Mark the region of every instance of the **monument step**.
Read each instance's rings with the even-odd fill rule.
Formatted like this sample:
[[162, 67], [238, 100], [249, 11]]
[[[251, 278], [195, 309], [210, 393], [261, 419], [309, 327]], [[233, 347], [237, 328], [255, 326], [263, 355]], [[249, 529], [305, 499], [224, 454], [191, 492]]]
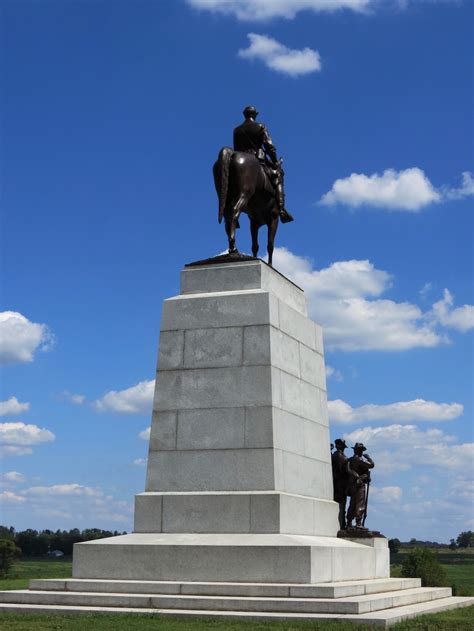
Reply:
[[74, 614], [95, 614], [99, 613], [116, 614], [154, 615], [181, 618], [197, 618], [237, 620], [272, 621], [343, 621], [387, 628], [403, 620], [426, 614], [434, 613], [474, 605], [474, 598], [449, 597], [433, 601], [362, 614], [353, 615], [341, 614], [292, 613], [244, 611], [233, 611], [221, 612], [209, 610], [192, 610], [114, 607], [86, 606], [72, 606], [4, 603], [0, 603], [0, 612], [23, 613]]
[[29, 584], [29, 590], [77, 591], [84, 592], [119, 593], [204, 595], [270, 597], [340, 598], [367, 594], [382, 593], [416, 588], [421, 586], [421, 580], [417, 578], [389, 578], [360, 581], [345, 581], [334, 583], [310, 584], [250, 583], [153, 581], [93, 579], [32, 579]]
[[87, 592], [45, 591], [24, 590], [13, 592], [0, 592], [0, 602], [25, 604], [68, 605], [110, 607], [205, 610], [220, 611], [251, 611], [264, 612], [361, 614], [389, 608], [409, 605], [450, 597], [451, 588], [416, 588], [387, 593], [366, 595], [335, 599], [301, 598], [274, 598], [231, 596], [214, 596], [167, 594], [139, 594]]

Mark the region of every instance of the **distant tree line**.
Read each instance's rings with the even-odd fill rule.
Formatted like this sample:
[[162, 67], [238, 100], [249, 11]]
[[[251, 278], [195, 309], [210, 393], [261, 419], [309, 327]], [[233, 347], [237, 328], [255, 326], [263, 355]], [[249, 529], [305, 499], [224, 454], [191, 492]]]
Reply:
[[460, 549], [474, 547], [474, 531], [464, 531], [459, 534], [456, 539], [451, 539], [450, 544], [446, 544], [430, 541], [416, 540], [418, 539], [413, 538], [408, 542], [402, 542], [397, 538], [389, 539], [389, 548], [392, 553], [397, 553], [400, 549], [400, 547], [409, 548], [441, 548]]
[[68, 531], [64, 530], [59, 530], [53, 531], [48, 529], [39, 531], [32, 529], [17, 532], [13, 527], [0, 526], [0, 539], [5, 539], [14, 542], [17, 547], [21, 549], [22, 556], [44, 556], [50, 552], [56, 550], [62, 551], [65, 555], [72, 555], [73, 545], [76, 543], [125, 534], [127, 532], [111, 531], [98, 529], [94, 528], [82, 530], [76, 528]]

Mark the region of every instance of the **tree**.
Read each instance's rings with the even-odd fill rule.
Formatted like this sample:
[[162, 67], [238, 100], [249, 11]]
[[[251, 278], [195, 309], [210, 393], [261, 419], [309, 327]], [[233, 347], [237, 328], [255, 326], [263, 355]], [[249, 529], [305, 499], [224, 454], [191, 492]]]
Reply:
[[6, 577], [15, 559], [21, 554], [21, 550], [17, 547], [13, 541], [9, 539], [0, 539], [0, 578]]
[[445, 571], [438, 561], [437, 554], [426, 548], [416, 548], [407, 555], [402, 564], [402, 576], [409, 578], [421, 578], [423, 587], [430, 586], [441, 586], [446, 585], [447, 576]]
[[474, 547], [474, 532], [472, 531], [464, 531], [459, 534], [456, 540], [457, 546], [460, 548]]
[[394, 554], [398, 553], [398, 552], [400, 548], [401, 541], [397, 538], [392, 538], [394, 539], [389, 539], [388, 544], [390, 552]]
[[1, 525], [0, 526], [0, 539], [5, 539], [14, 540], [15, 536], [15, 529], [12, 527], [9, 528], [5, 526]]
[[450, 539], [450, 542], [449, 547], [451, 550], [455, 550], [457, 547], [455, 539]]

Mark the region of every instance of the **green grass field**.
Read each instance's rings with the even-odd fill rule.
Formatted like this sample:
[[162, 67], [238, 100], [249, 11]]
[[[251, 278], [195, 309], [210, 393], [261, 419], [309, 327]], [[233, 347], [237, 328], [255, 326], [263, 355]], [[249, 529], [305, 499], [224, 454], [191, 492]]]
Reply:
[[[32, 614], [0, 614], [0, 631], [8, 631], [187, 631], [310, 631], [373, 631], [373, 627], [369, 627], [345, 623], [313, 622], [237, 622], [206, 620], [183, 620], [154, 616], [83, 615], [79, 616]], [[17, 561], [8, 578], [0, 581], [0, 590], [25, 589], [30, 578], [66, 578], [71, 576], [71, 559], [52, 559], [42, 558]], [[392, 626], [393, 631], [474, 631], [474, 606], [468, 608], [422, 617]], [[439, 556], [440, 560], [447, 569], [450, 584], [455, 583], [460, 595], [474, 595], [474, 554], [469, 553], [448, 552]], [[393, 558], [397, 564], [402, 563], [404, 551], [403, 551]]]
[[29, 580], [35, 578], [67, 578], [72, 576], [72, 557], [55, 559], [41, 557], [41, 558], [32, 557], [27, 559], [22, 559], [16, 562], [10, 572], [8, 578], [0, 580], [0, 590], [8, 590], [23, 589], [27, 588]]
[[[443, 549], [442, 553], [435, 549], [433, 549], [437, 554], [438, 559], [445, 569], [448, 577], [447, 586], [455, 586], [455, 591], [457, 596], [474, 596], [474, 549], [466, 549], [453, 551]], [[397, 567], [402, 563], [404, 558], [411, 550], [402, 548], [398, 554], [391, 555], [391, 559], [393, 574], [397, 573]]]

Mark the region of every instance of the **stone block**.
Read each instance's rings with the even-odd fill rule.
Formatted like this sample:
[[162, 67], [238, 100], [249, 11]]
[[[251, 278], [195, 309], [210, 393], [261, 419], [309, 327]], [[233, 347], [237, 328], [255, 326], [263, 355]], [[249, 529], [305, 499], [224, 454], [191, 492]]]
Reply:
[[273, 408], [269, 406], [260, 406], [258, 407], [249, 407], [245, 408], [245, 447], [250, 448], [268, 448], [273, 446]]
[[323, 390], [326, 390], [326, 380], [324, 359], [323, 356], [303, 344], [299, 343], [301, 373], [301, 379], [302, 379]]
[[163, 495], [163, 532], [174, 533], [186, 532], [191, 533], [249, 533], [250, 519], [250, 497], [246, 494], [239, 494], [217, 495], [211, 494], [183, 495]]
[[357, 547], [350, 548], [338, 547], [333, 549], [332, 554], [332, 581], [355, 580], [370, 577], [375, 578], [375, 556], [374, 551], [365, 546], [356, 545]]
[[311, 580], [307, 581], [309, 583], [322, 583], [334, 580], [332, 569], [332, 556], [334, 551], [330, 546], [319, 545], [319, 546], [311, 548]]
[[250, 326], [265, 324], [272, 324], [278, 327], [278, 311], [275, 304], [276, 298], [264, 291], [258, 290], [250, 290], [238, 292], [227, 292], [203, 294], [190, 294], [171, 298], [164, 301], [161, 322], [161, 331], [213, 328]]
[[209, 293], [227, 291], [237, 291], [262, 288], [261, 273], [262, 265], [251, 262], [243, 262], [232, 265], [214, 265], [185, 268], [181, 273], [181, 294], [200, 293]]
[[278, 329], [271, 327], [270, 329], [271, 361], [273, 366], [293, 375], [298, 378], [300, 377], [300, 364], [299, 343], [294, 339]]
[[181, 294], [209, 293], [229, 291], [238, 291], [256, 289], [265, 290], [274, 295], [297, 311], [306, 316], [307, 312], [306, 299], [302, 290], [276, 270], [258, 261], [238, 263], [234, 265], [215, 265], [186, 268], [181, 272]]
[[157, 372], [154, 406], [154, 410], [189, 409], [220, 407], [263, 406], [272, 405], [272, 370], [270, 366], [243, 366], [245, 367], [207, 368]]
[[135, 496], [135, 509], [134, 532], [138, 533], [155, 532], [162, 532], [162, 494], [151, 494], [143, 493]]
[[275, 533], [279, 532], [280, 522], [280, 496], [277, 494], [257, 494], [250, 497], [250, 533]]
[[162, 450], [172, 450], [176, 449], [177, 441], [177, 410], [171, 410], [169, 411], [157, 411], [153, 412], [152, 419], [149, 448], [150, 451]]
[[313, 500], [309, 498], [287, 494], [280, 494], [280, 532], [292, 534], [314, 534], [313, 504]]
[[[136, 534], [102, 540], [100, 544], [90, 545], [94, 542], [76, 544], [74, 548], [73, 578], [101, 578], [138, 580], [201, 581], [205, 577], [210, 581], [235, 581], [284, 583], [289, 582], [306, 583], [311, 582], [311, 547], [303, 539], [288, 542], [284, 535], [232, 535], [164, 534]], [[275, 537], [266, 542], [255, 537]]]
[[160, 334], [160, 338], [158, 356], [158, 370], [172, 370], [183, 367], [184, 345], [184, 331], [180, 330], [174, 331], [162, 331]]
[[281, 370], [281, 407], [286, 411], [298, 416], [324, 424], [325, 419], [323, 407], [323, 396], [322, 391], [309, 383], [305, 382], [298, 378]]
[[225, 327], [221, 328], [195, 329], [185, 331], [184, 364], [184, 368], [215, 368], [231, 366], [238, 366], [242, 364], [243, 331], [242, 327]]
[[183, 491], [240, 491], [273, 490], [274, 486], [273, 458], [272, 449], [213, 449], [207, 450], [156, 451], [149, 453], [147, 476], [146, 491], [178, 492]]
[[316, 351], [316, 332], [314, 323], [309, 319], [297, 311], [281, 301], [279, 301], [279, 327], [283, 332], [312, 349]]
[[270, 331], [271, 327], [268, 325], [261, 325], [259, 326], [250, 326], [244, 327], [243, 358], [244, 365], [266, 365], [271, 363], [270, 340]]
[[315, 422], [305, 420], [303, 428], [304, 434], [304, 451], [303, 455], [324, 462], [330, 462], [331, 459], [330, 450], [326, 450], [329, 443], [329, 427]]
[[330, 462], [330, 450], [326, 448], [329, 443], [329, 431], [327, 426], [306, 419], [281, 409], [273, 408], [274, 447], [324, 462]]
[[306, 317], [307, 315], [307, 307], [306, 298], [302, 289], [295, 284], [276, 270], [267, 266], [262, 268], [262, 289], [266, 289], [281, 301]]
[[330, 500], [315, 499], [313, 502], [313, 534], [319, 536], [327, 536], [334, 537], [339, 529], [338, 514], [338, 506], [332, 499]]
[[321, 326], [315, 323], [312, 324], [314, 324], [315, 334], [315, 350], [319, 353], [324, 356], [324, 348], [323, 335], [323, 331]]
[[306, 422], [310, 422], [289, 412], [277, 408], [273, 408], [273, 419], [274, 447], [286, 451], [302, 455], [305, 455], [305, 445], [304, 426]]
[[275, 489], [288, 493], [299, 494], [317, 498], [331, 500], [333, 499], [332, 472], [329, 464], [289, 452], [274, 449], [276, 455], [279, 451], [282, 455], [281, 462], [275, 456], [275, 467], [280, 466], [282, 467], [281, 475], [275, 474], [276, 479], [281, 480], [281, 485]]
[[177, 449], [233, 449], [245, 447], [245, 408], [221, 408], [180, 410], [178, 414]]

